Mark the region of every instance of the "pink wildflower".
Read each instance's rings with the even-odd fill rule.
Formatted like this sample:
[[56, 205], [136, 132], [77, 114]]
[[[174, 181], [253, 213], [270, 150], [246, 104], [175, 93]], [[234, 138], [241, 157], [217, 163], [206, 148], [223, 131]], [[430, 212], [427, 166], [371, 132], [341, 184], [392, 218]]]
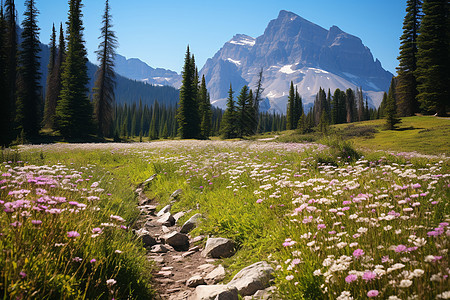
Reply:
[[75, 238], [80, 236], [80, 234], [76, 231], [69, 231], [68, 233], [67, 231], [67, 236], [70, 238]]
[[379, 293], [378, 290], [370, 290], [369, 292], [368, 290], [367, 296], [370, 297], [374, 297], [378, 296]]
[[357, 275], [353, 274], [351, 274], [349, 275], [345, 278], [345, 281], [348, 283], [350, 283], [357, 280], [358, 276], [357, 278]]
[[376, 273], [375, 273], [371, 271], [368, 271], [364, 273], [362, 277], [364, 280], [368, 281], [372, 280], [376, 278]]
[[363, 255], [364, 255], [364, 251], [363, 250], [358, 248], [359, 249], [354, 250], [353, 255], [354, 257], [358, 258]]
[[395, 250], [396, 253], [397, 251], [397, 253], [406, 251], [407, 247], [404, 245], [401, 244], [397, 246]]
[[34, 225], [38, 225], [42, 224], [42, 221], [40, 220], [33, 220], [30, 222]]

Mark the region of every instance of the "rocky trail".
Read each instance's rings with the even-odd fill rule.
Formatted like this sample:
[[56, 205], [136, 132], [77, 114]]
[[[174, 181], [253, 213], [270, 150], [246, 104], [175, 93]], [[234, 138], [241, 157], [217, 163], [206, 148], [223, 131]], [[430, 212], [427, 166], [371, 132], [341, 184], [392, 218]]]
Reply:
[[[144, 189], [157, 175], [153, 175], [137, 187], [136, 191], [139, 201], [140, 217], [135, 227], [134, 232], [141, 240], [148, 251], [148, 258], [157, 264], [157, 269], [154, 274], [154, 286], [161, 300], [206, 300], [210, 299], [237, 300], [239, 294], [245, 299], [274, 299], [272, 295], [274, 288], [270, 286], [274, 270], [267, 262], [261, 261], [243, 269], [227, 284], [219, 284], [225, 277], [226, 271], [223, 266], [219, 264], [219, 259], [232, 256], [235, 251], [235, 243], [229, 239], [221, 238], [207, 238], [203, 236], [191, 237], [189, 233], [203, 217], [197, 213], [180, 226], [177, 221], [188, 212], [181, 212], [171, 215], [171, 204], [156, 212], [158, 203], [155, 203], [145, 195]], [[171, 203], [175, 202], [183, 190], [176, 190], [171, 196]], [[200, 243], [206, 239], [206, 245]]]

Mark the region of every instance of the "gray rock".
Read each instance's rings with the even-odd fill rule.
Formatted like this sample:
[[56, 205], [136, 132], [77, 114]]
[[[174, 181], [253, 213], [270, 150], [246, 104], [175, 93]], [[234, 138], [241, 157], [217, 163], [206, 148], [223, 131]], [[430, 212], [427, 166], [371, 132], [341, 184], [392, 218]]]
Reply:
[[202, 235], [199, 236], [195, 237], [190, 240], [191, 243], [195, 243], [201, 241], [206, 237]]
[[251, 265], [243, 269], [237, 273], [234, 277], [228, 284], [229, 287], [235, 287], [238, 291], [241, 296], [246, 296], [255, 294], [256, 291], [264, 289], [270, 285], [270, 281], [272, 277], [274, 270], [267, 262], [263, 261]]
[[138, 230], [135, 232], [138, 237], [142, 242], [145, 248], [146, 247], [152, 247], [152, 246], [157, 244], [157, 243], [154, 237], [152, 237], [148, 231], [142, 228], [139, 230]]
[[201, 276], [197, 275], [190, 278], [186, 281], [186, 286], [193, 288], [194, 288], [200, 285], [204, 285], [206, 284], [204, 279]]
[[157, 221], [157, 223], [161, 224], [165, 226], [170, 227], [174, 225], [175, 224], [175, 220], [171, 214], [172, 213], [168, 212], [164, 214], [160, 216], [160, 217]]
[[204, 279], [210, 284], [215, 284], [225, 278], [225, 270], [223, 266], [221, 265], [219, 265], [219, 266], [206, 275]]
[[178, 189], [172, 193], [170, 197], [170, 198], [175, 199], [184, 191], [182, 189]]
[[173, 216], [176, 221], [177, 222], [179, 222], [177, 221], [187, 213], [185, 212], [178, 212], [173, 215]]
[[153, 253], [165, 253], [169, 251], [169, 249], [163, 245], [159, 244], [152, 246], [151, 250], [149, 250]]
[[163, 215], [169, 212], [170, 212], [172, 205], [168, 204], [170, 205], [168, 205], [163, 208], [157, 213], [157, 217], [161, 217]]
[[231, 257], [235, 252], [235, 244], [232, 240], [224, 238], [209, 238], [206, 243], [205, 249], [203, 250], [202, 255], [203, 257], [222, 258]]
[[147, 185], [153, 180], [156, 178], [157, 174], [154, 174], [151, 176], [142, 183], [142, 186], [146, 186]]
[[190, 300], [238, 300], [238, 293], [236, 288], [230, 288], [225, 285], [200, 285], [196, 287], [194, 294], [190, 298]]
[[189, 238], [184, 234], [174, 231], [172, 232], [164, 235], [160, 237], [161, 241], [172, 246], [175, 250], [180, 251], [187, 250], [189, 247]]
[[202, 214], [198, 213], [194, 215], [188, 220], [184, 223], [180, 231], [182, 233], [188, 233], [197, 226], [198, 223], [201, 217], [201, 215]]

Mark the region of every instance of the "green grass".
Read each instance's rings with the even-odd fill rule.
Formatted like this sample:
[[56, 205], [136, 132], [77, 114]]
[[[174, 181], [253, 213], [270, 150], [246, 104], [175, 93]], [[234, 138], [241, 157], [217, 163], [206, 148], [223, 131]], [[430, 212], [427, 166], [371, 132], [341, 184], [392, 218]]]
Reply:
[[[435, 155], [449, 155], [450, 143], [450, 118], [439, 118], [432, 116], [415, 116], [401, 118], [402, 121], [397, 130], [383, 130], [385, 119], [358, 122], [347, 124], [340, 124], [331, 126], [328, 135], [351, 142], [356, 147], [368, 151], [378, 150], [400, 152], [417, 152], [422, 154]], [[292, 142], [296, 143], [307, 142], [321, 142], [324, 134], [316, 132], [305, 134], [299, 134], [292, 130], [283, 132], [275, 141], [284, 142]]]

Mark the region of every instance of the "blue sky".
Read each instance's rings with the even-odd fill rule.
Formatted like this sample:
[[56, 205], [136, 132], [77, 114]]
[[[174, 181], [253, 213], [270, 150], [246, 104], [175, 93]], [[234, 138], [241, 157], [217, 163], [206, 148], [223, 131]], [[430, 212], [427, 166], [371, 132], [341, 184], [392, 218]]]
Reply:
[[[406, 0], [244, 0], [211, 1], [193, 0], [158, 0], [110, 0], [114, 26], [119, 42], [118, 53], [130, 58], [137, 57], [154, 67], [165, 68], [180, 72], [182, 68], [186, 47], [189, 43], [199, 68], [236, 34], [241, 33], [256, 37], [262, 34], [270, 20], [277, 18], [279, 10], [288, 10], [327, 29], [334, 25], [349, 33], [360, 37], [365, 45], [370, 48], [374, 57], [380, 60], [384, 68], [395, 74], [399, 45], [399, 38], [402, 33], [402, 24], [405, 13]], [[84, 0], [83, 17], [85, 29], [84, 33], [90, 61], [96, 62], [94, 52], [97, 48], [104, 5], [102, 0]], [[36, 0], [36, 5], [40, 13], [38, 20], [41, 31], [40, 40], [45, 43], [49, 42], [52, 23], [66, 22], [69, 1], [61, 0]], [[15, 0], [19, 15], [19, 21], [23, 21], [24, 0]]]

